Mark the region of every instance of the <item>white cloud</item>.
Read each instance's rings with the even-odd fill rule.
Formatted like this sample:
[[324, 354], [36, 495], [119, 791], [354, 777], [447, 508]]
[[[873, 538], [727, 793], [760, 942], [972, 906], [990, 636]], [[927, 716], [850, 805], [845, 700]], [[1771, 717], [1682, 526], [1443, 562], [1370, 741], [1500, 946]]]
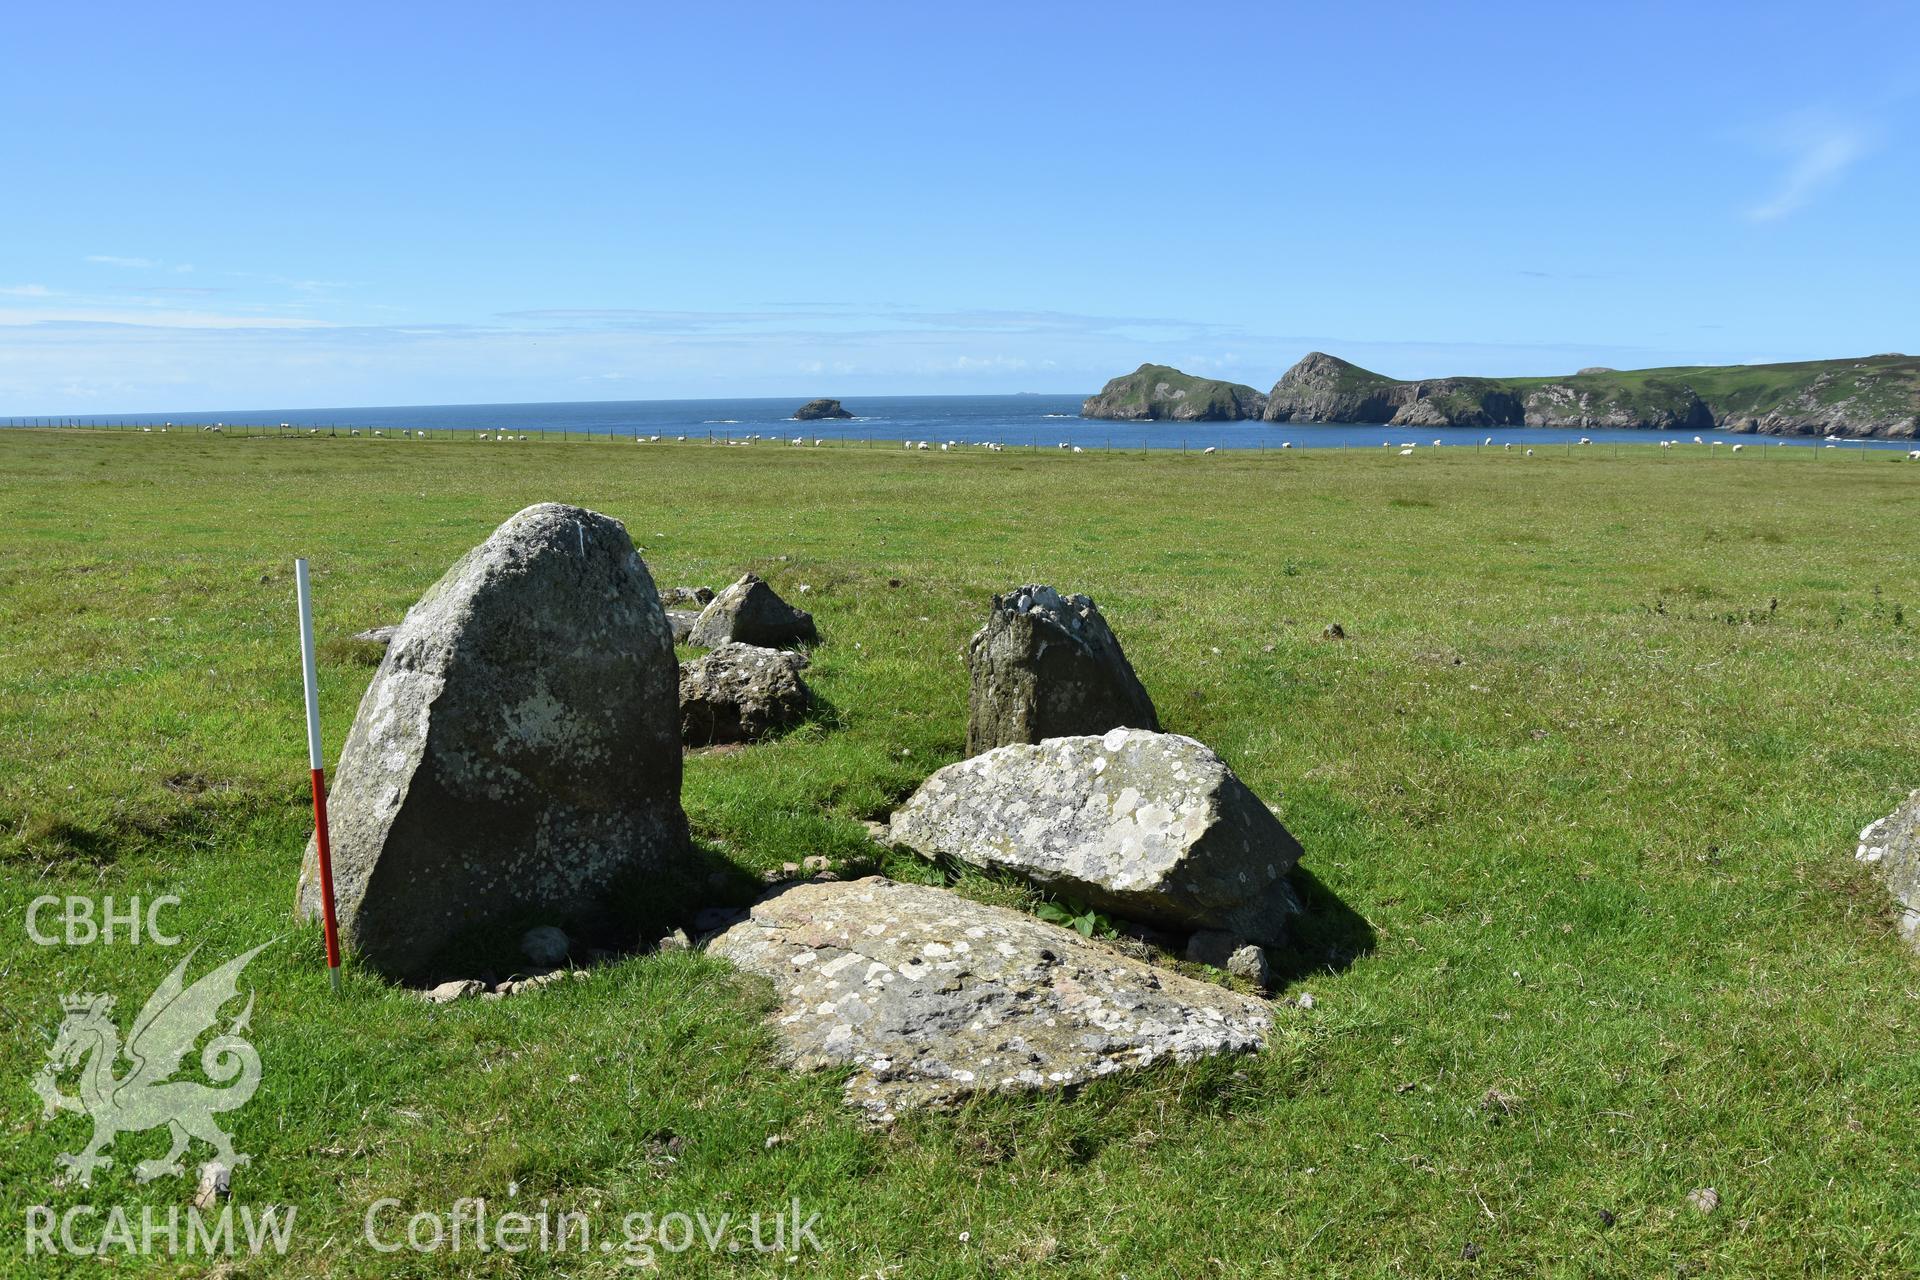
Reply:
[[1798, 211], [1842, 177], [1851, 166], [1871, 148], [1868, 132], [1856, 125], [1830, 119], [1806, 117], [1789, 125], [1775, 143], [1776, 148], [1790, 154], [1791, 162], [1770, 197], [1748, 210], [1748, 216], [1754, 221], [1773, 221]]
[[0, 296], [36, 298], [42, 298], [52, 296], [52, 292], [43, 285], [37, 284], [23, 284], [12, 286], [0, 286]]

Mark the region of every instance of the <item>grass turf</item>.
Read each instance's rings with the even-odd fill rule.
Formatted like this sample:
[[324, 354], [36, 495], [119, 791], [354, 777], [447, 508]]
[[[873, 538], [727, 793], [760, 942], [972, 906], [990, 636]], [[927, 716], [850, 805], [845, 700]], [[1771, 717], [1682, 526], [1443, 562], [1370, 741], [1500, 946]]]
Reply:
[[[32, 945], [23, 914], [40, 893], [181, 898], [163, 921], [202, 950], [193, 971], [278, 936], [247, 972], [264, 1075], [257, 1098], [225, 1119], [245, 1152], [235, 1203], [297, 1206], [288, 1256], [237, 1260], [226, 1275], [626, 1275], [632, 1257], [596, 1248], [629, 1212], [817, 1210], [824, 1252], [659, 1255], [681, 1274], [1279, 1276], [1912, 1276], [1919, 1268], [1920, 969], [1895, 938], [1889, 903], [1851, 857], [1854, 833], [1920, 783], [1920, 470], [1893, 458], [1803, 450], [1505, 454], [907, 455], [896, 449], [300, 441], [2, 432], [0, 456], [0, 1081], [7, 1081], [0, 1217], [17, 1233], [31, 1205], [183, 1205], [185, 1182], [132, 1183], [131, 1164], [165, 1148], [162, 1134], [124, 1134], [92, 1190], [53, 1187], [54, 1157], [86, 1140], [83, 1117], [43, 1118], [29, 1089], [70, 990], [116, 993], [122, 1028], [183, 950]], [[837, 1079], [778, 1070], [761, 988], [697, 954], [633, 958], [558, 990], [432, 1009], [356, 970], [336, 1001], [289, 906], [308, 823], [291, 559], [313, 558], [328, 755], [337, 753], [372, 667], [349, 633], [397, 617], [450, 562], [524, 504], [573, 500], [624, 519], [661, 585], [720, 584], [749, 568], [807, 596], [825, 637], [808, 678], [827, 704], [817, 721], [773, 744], [689, 760], [684, 800], [701, 842], [750, 870], [824, 852], [851, 872], [875, 865], [861, 826], [963, 750], [966, 641], [993, 590], [1035, 579], [1096, 596], [1172, 729], [1214, 745], [1303, 841], [1315, 914], [1284, 961], [1288, 999], [1268, 1053], [1109, 1080], [1072, 1099], [1004, 1099], [870, 1133], [838, 1100]], [[368, 1206], [393, 1196], [382, 1239], [462, 1196], [588, 1213], [597, 1245], [584, 1254], [378, 1254], [361, 1241]], [[97, 1273], [98, 1264], [5, 1251], [0, 1274]], [[115, 1274], [202, 1274], [205, 1259], [119, 1258]], [[1685, 1203], [1703, 1185], [1722, 1197], [1708, 1216]]]

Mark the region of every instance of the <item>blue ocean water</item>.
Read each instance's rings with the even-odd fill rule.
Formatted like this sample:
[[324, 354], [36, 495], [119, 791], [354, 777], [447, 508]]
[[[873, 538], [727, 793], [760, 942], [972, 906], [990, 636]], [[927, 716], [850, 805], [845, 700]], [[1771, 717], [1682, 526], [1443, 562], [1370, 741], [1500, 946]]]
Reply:
[[[1365, 424], [1116, 422], [1081, 419], [1079, 395], [1030, 394], [986, 396], [847, 397], [843, 403], [856, 418], [798, 423], [790, 420], [799, 398], [715, 399], [357, 407], [293, 410], [227, 410], [85, 417], [0, 419], [4, 426], [68, 425], [130, 429], [166, 424], [352, 431], [505, 432], [548, 438], [599, 435], [731, 440], [753, 437], [841, 442], [919, 440], [1048, 448], [1063, 444], [1090, 449], [1275, 449], [1370, 448], [1417, 444], [1536, 446], [1576, 442], [1584, 436], [1597, 444], [1650, 444], [1663, 436], [1651, 431], [1589, 429], [1584, 431], [1519, 428], [1400, 428]], [[1772, 438], [1705, 432], [1699, 438], [1759, 447], [1825, 445], [1818, 437]], [[1910, 442], [1848, 441], [1838, 447], [1911, 450]], [[1691, 444], [1696, 432], [1671, 436]]]

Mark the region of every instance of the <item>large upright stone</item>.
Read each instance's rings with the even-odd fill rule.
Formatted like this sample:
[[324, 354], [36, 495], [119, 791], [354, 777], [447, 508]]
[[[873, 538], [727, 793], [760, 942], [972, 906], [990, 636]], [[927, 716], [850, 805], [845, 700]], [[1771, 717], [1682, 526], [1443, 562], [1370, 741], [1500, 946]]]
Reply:
[[[343, 938], [377, 970], [402, 978], [428, 977], [448, 942], [531, 913], [555, 923], [604, 916], [611, 888], [635, 875], [678, 872], [690, 854], [682, 804], [676, 661], [652, 579], [620, 522], [578, 507], [543, 503], [516, 514], [453, 566], [407, 614], [364, 696], [334, 776], [330, 807], [334, 878]], [[298, 894], [299, 911], [310, 917], [319, 910], [316, 859], [310, 842]]]
[[1301, 909], [1287, 878], [1302, 850], [1273, 814], [1212, 751], [1190, 737], [1119, 728], [1101, 737], [1077, 736], [998, 748], [935, 772], [891, 818], [890, 839], [930, 858], [952, 858], [976, 867], [1014, 872], [1044, 889], [1128, 919], [1180, 930], [1222, 930], [1263, 946], [1282, 941], [1287, 920]]
[[730, 642], [777, 648], [818, 638], [812, 615], [787, 603], [760, 577], [749, 572], [711, 599], [694, 623], [686, 643], [711, 648]]
[[1093, 600], [1083, 594], [1064, 598], [1050, 586], [1028, 585], [994, 597], [988, 621], [970, 640], [968, 658], [971, 681], [967, 745], [970, 755], [1013, 743], [1036, 743], [1049, 738], [1100, 733], [1118, 727], [1158, 730], [1155, 708]]
[[1916, 950], [1920, 950], [1920, 790], [1914, 790], [1904, 805], [1888, 816], [1876, 821], [1861, 832], [1855, 858], [1871, 867], [1886, 883], [1899, 911], [1899, 928], [1902, 935]]
[[954, 1105], [977, 1093], [1064, 1090], [1122, 1070], [1260, 1048], [1273, 1020], [1272, 1008], [1263, 1002], [1132, 959], [1103, 944], [1020, 912], [969, 901], [943, 889], [871, 877], [859, 881], [799, 884], [766, 897], [709, 944], [709, 951], [772, 981], [780, 1006], [771, 1022], [795, 1068], [853, 1066], [843, 1096], [880, 1123], [911, 1107]]

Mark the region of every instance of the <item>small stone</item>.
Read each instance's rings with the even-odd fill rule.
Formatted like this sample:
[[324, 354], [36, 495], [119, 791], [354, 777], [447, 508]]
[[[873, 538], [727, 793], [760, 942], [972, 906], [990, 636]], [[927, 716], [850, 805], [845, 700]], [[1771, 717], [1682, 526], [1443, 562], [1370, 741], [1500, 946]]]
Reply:
[[702, 611], [687, 642], [710, 649], [731, 642], [774, 648], [818, 639], [812, 615], [786, 603], [758, 576], [749, 572], [719, 593]]
[[1322, 638], [1329, 641], [1346, 639], [1346, 633], [1340, 622], [1329, 623], [1323, 630]]
[[231, 1171], [228, 1166], [218, 1161], [208, 1161], [201, 1166], [199, 1182], [192, 1202], [195, 1208], [205, 1210], [210, 1209], [220, 1202], [231, 1198]]
[[1475, 1261], [1480, 1256], [1481, 1250], [1479, 1246], [1472, 1242], [1467, 1242], [1463, 1248], [1461, 1256], [1466, 1261]]
[[686, 932], [681, 929], [675, 929], [660, 939], [656, 948], [658, 952], [683, 952], [691, 949], [692, 944]]
[[1703, 1215], [1714, 1213], [1720, 1203], [1720, 1197], [1713, 1187], [1701, 1187], [1690, 1192], [1687, 1198], [1689, 1205], [1697, 1212]]
[[520, 939], [519, 950], [532, 964], [544, 968], [553, 968], [565, 962], [571, 949], [571, 941], [565, 932], [555, 926], [543, 925], [528, 930]]
[[447, 1004], [459, 1000], [477, 996], [486, 990], [485, 984], [472, 979], [443, 982], [423, 994], [423, 998], [428, 1002], [434, 1004]]
[[1615, 1214], [1608, 1209], [1602, 1208], [1597, 1211], [1600, 1224], [1603, 1229], [1611, 1229], [1616, 1223], [1617, 1219]]
[[804, 858], [802, 862], [802, 869], [809, 872], [816, 872], [830, 869], [831, 865], [830, 859], [822, 855], [812, 855]]
[[1304, 1009], [1312, 1009], [1315, 1005], [1315, 1000], [1311, 993], [1303, 992], [1297, 999], [1297, 1007]]

